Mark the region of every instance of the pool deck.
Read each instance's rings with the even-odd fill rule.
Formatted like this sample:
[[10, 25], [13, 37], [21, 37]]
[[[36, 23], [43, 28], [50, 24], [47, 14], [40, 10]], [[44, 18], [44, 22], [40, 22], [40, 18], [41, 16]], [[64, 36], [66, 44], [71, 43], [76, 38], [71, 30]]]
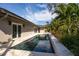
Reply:
[[[37, 34], [29, 35], [28, 37], [17, 40], [10, 42], [7, 48], [0, 48], [0, 55], [5, 56], [73, 56], [73, 54], [65, 47], [64, 46], [64, 45], [59, 42], [57, 38], [56, 39], [53, 35], [49, 35], [51, 36], [51, 41], [55, 51], [55, 55], [54, 53], [47, 53], [41, 52], [27, 51], [23, 50], [9, 49], [9, 48], [18, 44], [24, 41], [29, 39], [30, 38], [35, 36], [39, 34], [48, 34], [46, 33], [35, 33]], [[40, 46], [41, 49], [41, 44], [45, 45], [45, 43], [48, 47], [47, 48], [46, 46], [42, 48], [49, 49], [50, 46], [48, 44], [47, 45], [45, 41], [44, 43], [41, 42], [40, 41], [36, 47], [37, 48]]]
[[[42, 33], [35, 33], [35, 34], [27, 36], [28, 37], [24, 38], [18, 40], [18, 38], [16, 41], [16, 39], [10, 42], [7, 48], [6, 47], [4, 48], [0, 48], [0, 55], [2, 55], [5, 56], [3, 55], [8, 56], [54, 56], [54, 54], [52, 53], [47, 53], [41, 52], [29, 51], [22, 50], [10, 49], [9, 48], [16, 45], [20, 43], [33, 37], [39, 34], [44, 34]], [[39, 45], [41, 43], [40, 41]]]
[[[6, 54], [5, 56], [54, 56], [54, 54], [50, 53], [37, 52], [30, 51], [22, 50], [10, 49]], [[3, 54], [3, 56], [4, 56], [4, 55]]]

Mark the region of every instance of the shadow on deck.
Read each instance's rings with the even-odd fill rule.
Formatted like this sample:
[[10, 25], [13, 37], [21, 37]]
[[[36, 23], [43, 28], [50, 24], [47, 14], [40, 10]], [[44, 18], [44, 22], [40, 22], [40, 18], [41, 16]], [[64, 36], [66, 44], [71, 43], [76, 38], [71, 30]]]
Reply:
[[4, 47], [6, 46], [1, 46], [0, 48], [5, 48], [5, 50], [1, 55], [1, 56], [5, 56], [7, 52], [8, 52], [14, 41], [13, 39], [12, 41], [8, 43], [8, 46]]

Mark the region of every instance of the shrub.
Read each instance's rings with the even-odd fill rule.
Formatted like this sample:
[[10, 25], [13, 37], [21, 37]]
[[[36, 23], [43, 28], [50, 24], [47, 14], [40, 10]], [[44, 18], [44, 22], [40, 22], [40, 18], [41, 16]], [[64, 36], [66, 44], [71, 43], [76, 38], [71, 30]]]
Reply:
[[77, 35], [73, 36], [75, 35], [67, 35], [69, 34], [65, 35], [62, 37], [60, 41], [71, 51], [74, 55], [79, 55], [79, 36]]

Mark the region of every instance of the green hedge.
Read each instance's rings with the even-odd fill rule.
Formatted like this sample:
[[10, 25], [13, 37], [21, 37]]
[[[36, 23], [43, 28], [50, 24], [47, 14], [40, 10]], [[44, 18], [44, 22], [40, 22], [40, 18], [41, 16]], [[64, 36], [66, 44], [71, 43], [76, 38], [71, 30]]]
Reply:
[[63, 36], [60, 41], [71, 51], [74, 55], [79, 55], [79, 35], [70, 35], [66, 34], [68, 35], [63, 35]]

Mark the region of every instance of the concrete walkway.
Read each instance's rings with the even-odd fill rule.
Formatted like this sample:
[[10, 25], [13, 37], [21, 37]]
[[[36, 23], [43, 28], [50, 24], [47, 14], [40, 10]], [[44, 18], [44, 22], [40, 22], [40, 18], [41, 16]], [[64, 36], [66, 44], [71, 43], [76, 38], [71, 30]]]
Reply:
[[14, 43], [11, 45], [14, 46], [20, 44], [20, 43], [29, 39], [37, 35], [39, 33], [35, 33], [31, 34], [25, 37], [17, 38], [19, 39], [14, 39]]
[[43, 33], [33, 33], [25, 37], [17, 38], [19, 39], [14, 39], [14, 41], [12, 45], [13, 46], [14, 46], [21, 43], [22, 42], [27, 40], [39, 34], [40, 35], [41, 34], [45, 34]]

